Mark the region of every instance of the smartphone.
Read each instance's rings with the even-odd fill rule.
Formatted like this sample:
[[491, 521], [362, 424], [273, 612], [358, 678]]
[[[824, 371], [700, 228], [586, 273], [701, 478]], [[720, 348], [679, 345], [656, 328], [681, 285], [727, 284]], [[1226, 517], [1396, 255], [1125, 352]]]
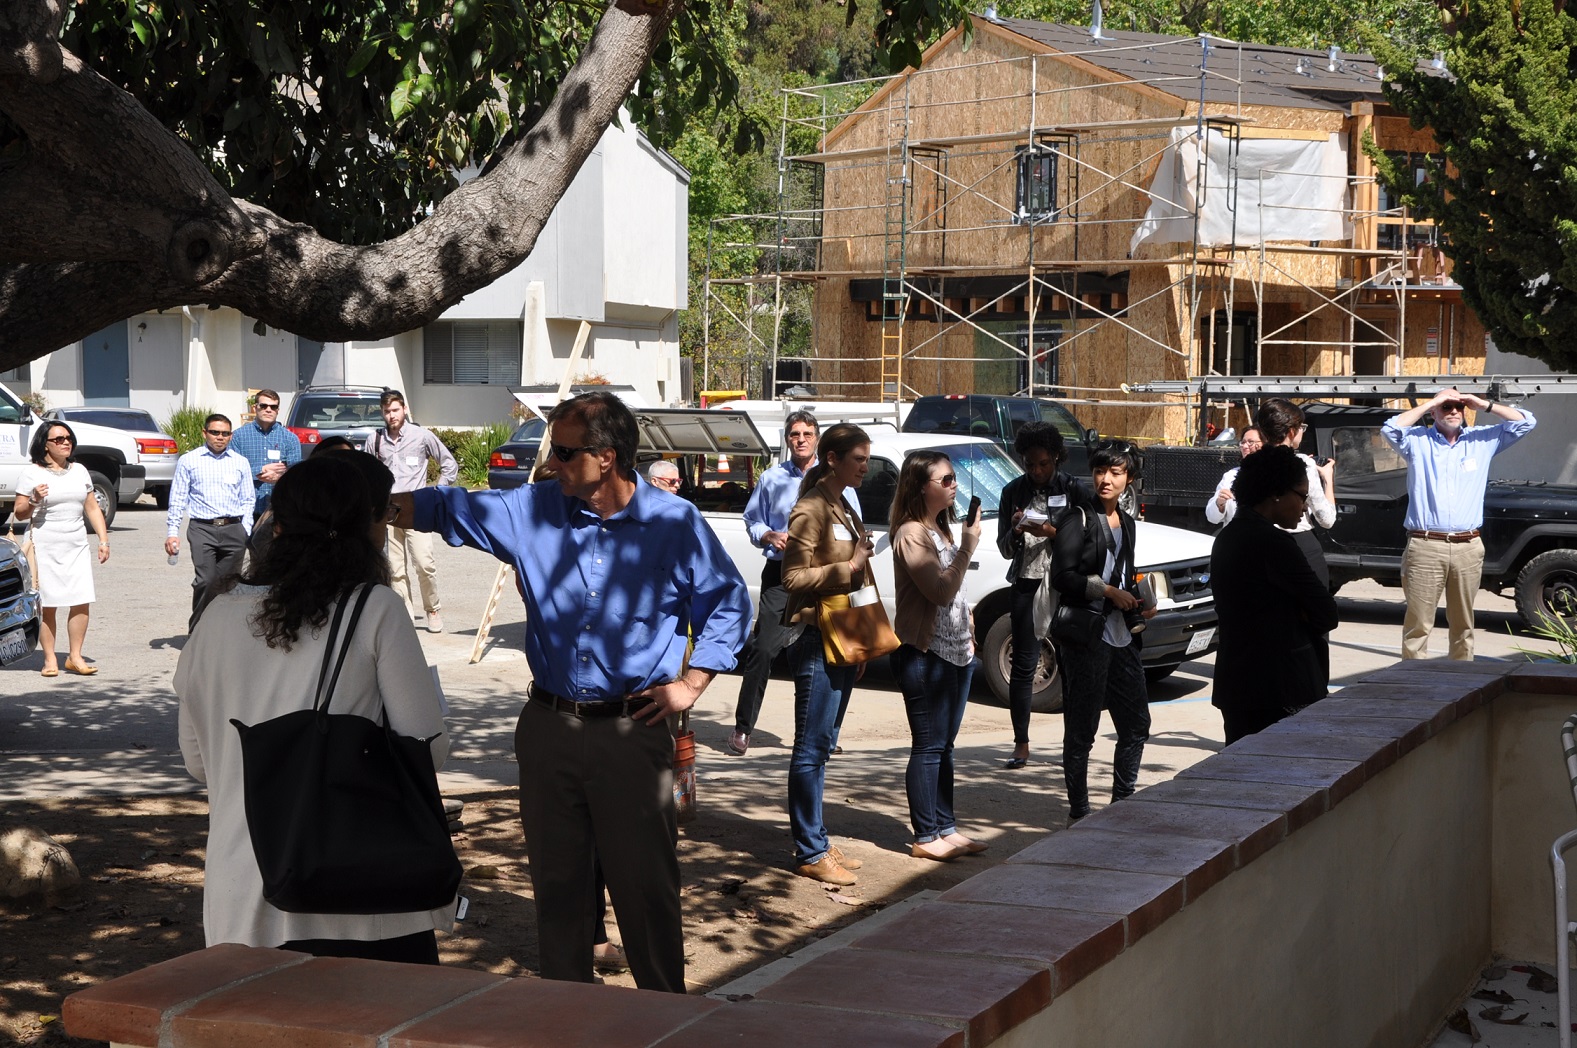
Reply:
[[966, 514], [966, 521], [971, 524], [978, 522], [981, 510], [981, 498], [977, 495], [971, 497]]

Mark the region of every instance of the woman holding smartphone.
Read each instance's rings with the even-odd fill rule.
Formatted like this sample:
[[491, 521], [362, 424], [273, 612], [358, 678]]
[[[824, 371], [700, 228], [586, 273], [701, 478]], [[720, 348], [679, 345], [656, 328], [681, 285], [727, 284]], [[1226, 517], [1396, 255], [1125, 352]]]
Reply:
[[1084, 643], [1059, 638], [1058, 647], [1064, 673], [1064, 771], [1071, 823], [1089, 814], [1088, 761], [1103, 707], [1109, 710], [1119, 736], [1114, 757], [1113, 802], [1133, 794], [1150, 723], [1146, 683], [1139, 655], [1139, 633], [1156, 608], [1140, 608], [1134, 569], [1135, 520], [1117, 505], [1128, 484], [1139, 476], [1138, 450], [1124, 440], [1098, 442], [1089, 457], [1096, 499], [1094, 508], [1079, 507], [1065, 512], [1053, 542], [1053, 581], [1066, 607], [1100, 614], [1100, 632]]
[[[1000, 500], [997, 543], [1001, 555], [1010, 560], [1012, 652], [1009, 686], [1009, 706], [1014, 735], [1014, 749], [1003, 767], [1013, 771], [1029, 764], [1029, 732], [1035, 672], [1041, 660], [1045, 631], [1036, 629], [1035, 610], [1038, 600], [1049, 605], [1048, 578], [1051, 573], [1051, 540], [1056, 534], [1055, 522], [1068, 507], [1091, 502], [1087, 483], [1060, 468], [1068, 456], [1062, 434], [1049, 422], [1036, 421], [1025, 424], [1014, 437], [1014, 448], [1026, 471], [1005, 485]], [[1043, 625], [1049, 609], [1042, 611]]]
[[906, 789], [915, 839], [910, 848], [911, 857], [943, 861], [984, 850], [986, 846], [958, 833], [953, 810], [953, 749], [963, 716], [976, 661], [969, 610], [961, 586], [980, 535], [980, 502], [975, 498], [957, 543], [952, 537], [958, 481], [950, 459], [937, 451], [910, 453], [901, 469], [891, 515], [896, 605], [895, 632], [902, 643], [890, 658], [902, 690], [912, 741], [906, 776]]
[[844, 854], [831, 842], [823, 820], [825, 768], [859, 668], [828, 663], [817, 616], [821, 597], [849, 593], [864, 586], [873, 545], [845, 491], [859, 487], [869, 467], [870, 439], [858, 425], [838, 424], [823, 432], [818, 447], [818, 462], [807, 471], [801, 483], [801, 494], [790, 514], [783, 563], [783, 584], [788, 596], [784, 623], [790, 628], [789, 659], [795, 675], [795, 736], [790, 760], [788, 806], [797, 875], [835, 885], [852, 885], [858, 881], [853, 872], [864, 863]]

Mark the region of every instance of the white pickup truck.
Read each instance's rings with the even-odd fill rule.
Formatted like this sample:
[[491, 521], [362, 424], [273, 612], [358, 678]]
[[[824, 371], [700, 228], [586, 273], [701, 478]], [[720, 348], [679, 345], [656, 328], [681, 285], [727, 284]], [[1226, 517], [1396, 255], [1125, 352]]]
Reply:
[[[874, 567], [877, 583], [891, 614], [894, 583], [887, 521], [901, 463], [910, 451], [933, 448], [950, 456], [958, 478], [960, 510], [973, 495], [982, 498], [983, 537], [967, 574], [966, 595], [973, 611], [985, 679], [999, 699], [1006, 702], [1011, 651], [1009, 566], [994, 544], [1001, 491], [1021, 470], [997, 444], [984, 438], [898, 433], [889, 425], [869, 425], [872, 456], [870, 469], [859, 491], [861, 516], [877, 537]], [[731, 555], [756, 598], [764, 555], [748, 538], [741, 514], [753, 481], [778, 453], [744, 411], [636, 408], [645, 458], [655, 452], [679, 457], [685, 487]], [[1143, 634], [1143, 660], [1150, 680], [1160, 680], [1183, 663], [1215, 649], [1216, 614], [1209, 584], [1210, 536], [1140, 521], [1137, 537], [1136, 564], [1155, 584], [1160, 611]], [[1063, 691], [1048, 641], [1036, 679], [1033, 707], [1038, 713], [1059, 710]], [[728, 456], [727, 481], [717, 486], [719, 454]]]
[[[108, 523], [112, 522], [118, 505], [135, 501], [144, 489], [148, 471], [133, 433], [103, 426], [72, 422], [71, 427], [77, 438], [75, 459], [89, 471], [100, 506]], [[0, 384], [0, 525], [9, 518], [16, 495], [16, 481], [23, 467], [29, 464], [28, 450], [36, 426], [43, 424], [10, 389]]]

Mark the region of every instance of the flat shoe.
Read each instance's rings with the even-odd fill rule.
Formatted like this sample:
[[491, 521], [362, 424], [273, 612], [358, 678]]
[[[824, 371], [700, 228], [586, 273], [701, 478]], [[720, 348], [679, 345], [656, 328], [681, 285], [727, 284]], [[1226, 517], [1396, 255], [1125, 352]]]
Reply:
[[1029, 759], [1025, 757], [1012, 757], [1005, 762], [1004, 768], [1008, 770], [1015, 770], [1024, 768], [1029, 763]]
[[40, 672], [42, 677], [55, 677], [59, 676], [59, 668], [43, 668]]
[[623, 950], [619, 946], [609, 943], [607, 951], [599, 954], [594, 946], [593, 960], [595, 971], [607, 974], [617, 974], [628, 970], [629, 966]]
[[934, 852], [926, 850], [924, 845], [912, 842], [909, 853], [911, 857], [931, 860], [941, 862], [949, 862], [965, 852], [961, 849], [948, 845], [947, 850], [940, 852]]
[[93, 675], [99, 672], [96, 667], [78, 664], [67, 661], [64, 666], [67, 671], [76, 675], [89, 676]]
[[960, 850], [961, 854], [968, 855], [978, 854], [987, 850], [989, 846], [987, 843], [964, 838], [964, 844], [943, 838], [949, 845]]

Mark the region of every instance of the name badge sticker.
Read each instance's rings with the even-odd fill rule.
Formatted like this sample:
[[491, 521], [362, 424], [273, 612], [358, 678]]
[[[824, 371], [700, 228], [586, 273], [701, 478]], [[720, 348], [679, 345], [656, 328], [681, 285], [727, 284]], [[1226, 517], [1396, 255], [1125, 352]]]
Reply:
[[1469, 472], [1477, 471], [1477, 461], [1471, 458], [1466, 458], [1463, 463], [1463, 470]]
[[1047, 500], [1048, 508], [1064, 508], [1067, 504], [1067, 495], [1050, 495]]
[[405, 458], [405, 465], [413, 467], [420, 464], [418, 457], [413, 455], [407, 455]]
[[283, 455], [279, 449], [267, 449], [266, 454], [266, 458], [270, 461], [279, 461]]
[[835, 522], [832, 526], [832, 533], [835, 539], [842, 541], [853, 541], [853, 536], [848, 528], [842, 524]]

